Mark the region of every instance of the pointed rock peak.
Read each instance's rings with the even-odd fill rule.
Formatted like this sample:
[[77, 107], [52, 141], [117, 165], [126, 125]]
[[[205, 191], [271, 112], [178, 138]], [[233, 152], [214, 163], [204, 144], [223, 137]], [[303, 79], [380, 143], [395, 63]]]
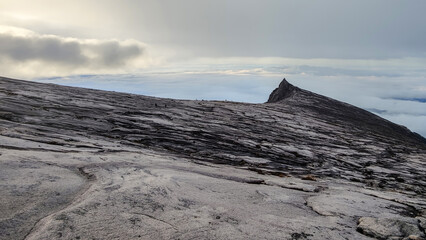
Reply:
[[294, 91], [297, 88], [291, 84], [284, 78], [280, 84], [278, 88], [277, 88], [271, 93], [267, 102], [268, 103], [272, 103], [277, 102], [281, 100], [285, 99], [293, 95]]

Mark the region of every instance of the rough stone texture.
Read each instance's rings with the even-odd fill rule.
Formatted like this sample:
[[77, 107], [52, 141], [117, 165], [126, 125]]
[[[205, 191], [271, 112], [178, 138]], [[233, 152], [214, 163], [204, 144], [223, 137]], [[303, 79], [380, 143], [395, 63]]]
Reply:
[[284, 78], [280, 84], [278, 88], [274, 89], [272, 93], [271, 93], [267, 102], [270, 103], [274, 103], [285, 99], [292, 96], [294, 93], [296, 91], [301, 90], [288, 83], [286, 79]]
[[[0, 239], [285, 239], [372, 239], [368, 233], [389, 225], [388, 233], [401, 233], [401, 225], [408, 226], [398, 238], [422, 238], [424, 234], [423, 220], [426, 216], [426, 179], [425, 172], [426, 146], [424, 138], [402, 127], [356, 107], [294, 87], [285, 81], [280, 85], [274, 103], [258, 104], [212, 101], [184, 101], [61, 86], [0, 78]], [[373, 228], [361, 224], [367, 220], [374, 223]]]
[[420, 229], [423, 229], [423, 232], [426, 228], [426, 218], [424, 217], [419, 217], [421, 216], [417, 217], [418, 221], [419, 221]]
[[381, 218], [365, 217], [360, 218], [357, 230], [369, 236], [379, 239], [399, 239], [411, 237], [409, 238], [414, 239], [424, 239], [425, 236], [423, 232], [419, 229], [419, 225], [417, 220], [411, 218], [407, 219], [397, 219]]

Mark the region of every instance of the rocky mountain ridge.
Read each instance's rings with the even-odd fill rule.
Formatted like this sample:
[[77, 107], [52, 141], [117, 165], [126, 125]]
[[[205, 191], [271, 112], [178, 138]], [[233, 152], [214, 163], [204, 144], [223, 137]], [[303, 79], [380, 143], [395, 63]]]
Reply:
[[[409, 238], [424, 239], [426, 178], [425, 173], [426, 139], [402, 126], [390, 122], [359, 108], [293, 86], [284, 79], [278, 88], [273, 91], [266, 104], [251, 104], [221, 101], [193, 101], [166, 99], [121, 93], [69, 87], [0, 78], [0, 160], [2, 177], [1, 202], [0, 239], [95, 238], [117, 237], [123, 239], [153, 238], [170, 239], [208, 238], [237, 239], [330, 239]], [[119, 222], [126, 222], [120, 230], [112, 226]]]

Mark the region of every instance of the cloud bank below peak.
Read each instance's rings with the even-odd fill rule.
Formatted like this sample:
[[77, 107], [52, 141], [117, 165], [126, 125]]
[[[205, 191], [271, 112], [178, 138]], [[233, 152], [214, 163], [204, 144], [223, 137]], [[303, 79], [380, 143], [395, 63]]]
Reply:
[[153, 64], [154, 60], [147, 52], [147, 45], [139, 41], [133, 40], [110, 40], [88, 39], [69, 38], [53, 35], [46, 35], [38, 34], [29, 30], [11, 27], [0, 27], [0, 70], [6, 75], [10, 74], [16, 77], [24, 77], [47, 76], [51, 75], [60, 76], [65, 76], [71, 74], [119, 73], [124, 71], [128, 68], [142, 68]]

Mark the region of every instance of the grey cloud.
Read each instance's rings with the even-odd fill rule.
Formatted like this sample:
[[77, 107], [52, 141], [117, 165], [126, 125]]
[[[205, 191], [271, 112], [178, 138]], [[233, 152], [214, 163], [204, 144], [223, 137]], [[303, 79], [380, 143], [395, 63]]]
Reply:
[[395, 100], [410, 101], [424, 103], [426, 103], [426, 98], [392, 98]]
[[284, 73], [293, 74], [298, 74], [305, 73], [317, 76], [343, 76], [366, 77], [372, 76], [377, 77], [400, 77], [404, 75], [401, 73], [396, 73], [389, 71], [378, 71], [367, 69], [347, 69], [343, 68], [325, 67], [307, 66], [309, 65], [302, 65], [300, 66], [283, 68]]
[[106, 66], [117, 66], [124, 65], [125, 61], [139, 56], [143, 54], [144, 49], [136, 45], [124, 46], [120, 45], [119, 41], [109, 41], [107, 42], [103, 42], [99, 44], [96, 44], [88, 46], [90, 48], [96, 49], [95, 51], [99, 53], [97, 59], [97, 61], [101, 63]]
[[101, 41], [89, 41], [74, 39], [68, 39], [55, 36], [42, 36], [38, 35], [18, 36], [5, 33], [0, 33], [0, 59], [4, 58], [13, 62], [23, 63], [31, 61], [36, 61], [59, 65], [63, 67], [77, 68], [81, 67], [88, 68], [111, 68], [124, 66], [128, 62], [133, 59], [142, 56], [145, 49], [141, 44], [135, 43], [123, 43], [115, 40]]
[[4, 34], [0, 34], [0, 52], [1, 56], [6, 57], [12, 60], [17, 61], [40, 60], [51, 62], [57, 62], [72, 65], [81, 65], [86, 63], [87, 59], [82, 53], [81, 47], [79, 43], [75, 41], [71, 42], [66, 42], [59, 38], [53, 37], [33, 37], [33, 38]]
[[143, 29], [138, 33], [143, 33], [144, 40], [153, 43], [161, 43], [187, 49], [196, 55], [209, 57], [218, 56], [274, 56], [304, 58], [373, 58], [426, 57], [426, 33], [424, 29], [426, 1], [422, 0], [403, 1], [393, 0], [381, 0], [375, 1], [365, 0], [347, 1], [335, 0], [311, 1], [271, 0], [267, 1], [247, 0], [229, 0], [206, 1], [192, 0], [176, 1], [172, 0], [156, 1], [141, 1], [125, 0], [124, 4], [120, 2], [121, 7], [126, 15], [121, 18], [130, 29]]
[[[409, 57], [426, 57], [426, 31], [424, 31], [426, 1], [422, 0], [344, 0], [323, 0], [319, 1], [305, 0], [269, 0], [265, 1], [253, 0], [178, 0], [127, 0], [117, 1], [113, 0], [93, 1], [82, 0], [64, 1], [48, 1], [49, 9], [29, 4], [23, 0], [8, 1], [22, 3], [18, 5], [2, 11], [9, 13], [16, 12], [40, 17], [29, 21], [1, 19], [0, 10], [0, 22], [30, 29], [45, 34], [51, 34], [63, 36], [91, 38], [127, 38], [138, 39], [163, 49], [169, 49], [180, 58], [201, 57], [268, 57], [313, 58], [379, 59]], [[74, 6], [85, 6], [83, 9]]]

